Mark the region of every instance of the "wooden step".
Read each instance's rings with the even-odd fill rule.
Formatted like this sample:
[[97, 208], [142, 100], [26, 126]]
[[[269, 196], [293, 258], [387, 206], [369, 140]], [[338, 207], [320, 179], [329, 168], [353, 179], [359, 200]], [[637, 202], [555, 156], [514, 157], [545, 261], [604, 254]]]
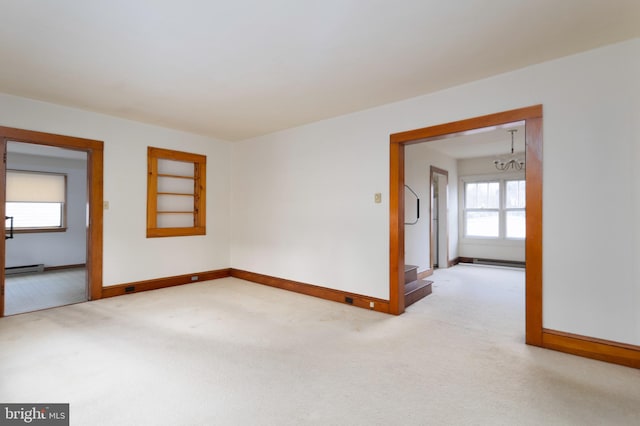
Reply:
[[405, 265], [405, 271], [404, 280], [405, 284], [418, 280], [418, 277], [417, 272], [418, 266], [412, 265]]
[[405, 300], [405, 307], [407, 307], [432, 293], [432, 286], [433, 282], [426, 280], [416, 280], [409, 283], [405, 284], [405, 290], [404, 294]]

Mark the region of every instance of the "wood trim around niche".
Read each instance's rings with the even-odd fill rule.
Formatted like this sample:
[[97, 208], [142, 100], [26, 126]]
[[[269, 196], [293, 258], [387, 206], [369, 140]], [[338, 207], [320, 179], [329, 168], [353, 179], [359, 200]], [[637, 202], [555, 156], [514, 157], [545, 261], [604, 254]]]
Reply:
[[[147, 147], [147, 162], [148, 166], [147, 175], [147, 238], [160, 237], [171, 237], [201, 235], [206, 235], [206, 169], [207, 157], [203, 155], [154, 147]], [[158, 207], [158, 180], [161, 176], [182, 179], [192, 179], [193, 185], [193, 210], [180, 212], [159, 212]], [[193, 176], [184, 176], [162, 175], [158, 173], [158, 160], [168, 160], [180, 162], [192, 163], [194, 168]], [[157, 221], [158, 215], [163, 213], [170, 214], [189, 214], [193, 219], [193, 227], [174, 227], [168, 228], [158, 227]], [[184, 194], [171, 194], [165, 193], [165, 195], [186, 195]]]

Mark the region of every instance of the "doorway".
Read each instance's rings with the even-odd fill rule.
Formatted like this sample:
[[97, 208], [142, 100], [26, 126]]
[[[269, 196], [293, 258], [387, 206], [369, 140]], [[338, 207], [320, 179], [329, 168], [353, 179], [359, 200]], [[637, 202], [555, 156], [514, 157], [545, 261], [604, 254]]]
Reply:
[[10, 315], [88, 301], [88, 292], [86, 274], [87, 234], [86, 229], [87, 207], [87, 152], [20, 142], [8, 141], [7, 145], [6, 176], [6, 217], [11, 231], [5, 245], [5, 315]]
[[431, 269], [442, 268], [447, 268], [449, 263], [448, 212], [448, 171], [430, 165], [430, 167], [431, 216], [430, 231], [430, 249]]
[[[102, 229], [103, 205], [103, 142], [94, 140], [5, 127], [0, 127], [0, 149], [3, 154], [3, 160], [0, 164], [0, 211], [6, 218], [7, 144], [15, 142], [40, 146], [54, 147], [81, 152], [86, 156], [87, 165], [86, 182], [86, 202], [88, 209], [86, 216], [86, 279], [88, 292], [87, 300], [95, 300], [101, 298], [102, 288], [102, 248], [103, 234]], [[1, 227], [0, 236], [5, 242], [0, 258], [0, 316], [5, 316], [5, 274], [7, 247], [7, 227]]]
[[427, 141], [432, 138], [458, 134], [476, 129], [524, 120], [525, 128], [527, 165], [526, 170], [527, 191], [526, 198], [526, 253], [525, 302], [526, 306], [525, 321], [526, 344], [542, 346], [543, 331], [542, 326], [542, 105], [528, 107], [409, 131], [393, 134], [390, 138], [390, 288], [389, 296], [390, 312], [394, 314], [404, 313], [404, 300], [400, 287], [404, 272], [404, 150], [406, 145]]

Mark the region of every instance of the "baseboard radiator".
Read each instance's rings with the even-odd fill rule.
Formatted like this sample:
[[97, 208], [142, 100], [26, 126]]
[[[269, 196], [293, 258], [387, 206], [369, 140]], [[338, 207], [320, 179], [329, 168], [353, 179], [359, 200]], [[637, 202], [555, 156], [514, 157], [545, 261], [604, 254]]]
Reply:
[[22, 266], [10, 267], [5, 268], [5, 275], [10, 275], [26, 273], [40, 273], [44, 271], [44, 264], [35, 264], [33, 265], [26, 265]]
[[525, 268], [525, 262], [518, 261], [498, 260], [493, 259], [473, 258], [472, 263], [482, 265], [500, 266], [513, 267], [518, 267]]

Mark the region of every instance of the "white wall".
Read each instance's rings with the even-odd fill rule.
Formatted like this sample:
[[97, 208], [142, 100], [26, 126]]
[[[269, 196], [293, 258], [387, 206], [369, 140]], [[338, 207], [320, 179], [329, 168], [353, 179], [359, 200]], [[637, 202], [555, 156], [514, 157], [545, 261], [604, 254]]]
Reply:
[[[420, 220], [414, 225], [405, 225], [405, 264], [418, 265], [418, 271], [422, 272], [430, 267], [430, 237], [429, 224], [431, 219], [430, 210], [430, 166], [434, 166], [444, 170], [448, 171], [448, 189], [447, 193], [448, 211], [447, 219], [449, 238], [449, 260], [458, 257], [458, 202], [457, 191], [458, 185], [456, 160], [441, 153], [429, 148], [428, 143], [410, 145], [405, 148], [405, 183], [411, 187], [418, 195], [421, 201], [420, 206]], [[408, 201], [405, 210], [406, 222], [413, 221], [415, 217], [415, 207], [414, 203], [415, 197], [411, 197], [406, 193]]]
[[[229, 235], [230, 143], [209, 138], [84, 111], [6, 95], [0, 95], [0, 125], [38, 131], [95, 139], [104, 141], [104, 199], [109, 201], [110, 208], [104, 212], [104, 233], [103, 282], [105, 286], [229, 267]], [[207, 155], [207, 235], [169, 238], [146, 238], [147, 145]]]
[[[544, 327], [594, 337], [640, 345], [640, 223], [640, 176], [636, 166], [640, 161], [640, 39], [622, 43], [538, 65], [420, 97], [232, 144], [204, 137], [7, 95], [0, 95], [0, 125], [105, 140], [105, 198], [111, 205], [104, 218], [104, 284], [108, 285], [232, 266], [238, 268], [382, 298], [388, 298], [389, 260], [389, 134], [540, 103], [544, 105], [543, 191], [544, 269]], [[145, 238], [146, 194], [146, 149], [148, 145], [207, 154], [207, 236], [149, 239]], [[373, 198], [375, 192], [383, 192], [383, 204], [374, 204]], [[230, 204], [230, 175], [233, 188]], [[234, 242], [230, 248], [230, 227]]]
[[[388, 274], [381, 276], [381, 266], [386, 272], [388, 260], [388, 154], [374, 144], [379, 130], [369, 128], [368, 120], [359, 123], [352, 116], [306, 126], [301, 135], [298, 129], [266, 136], [257, 140], [234, 144], [234, 162], [232, 182], [233, 239], [232, 266], [237, 268], [378, 297], [387, 297]], [[377, 191], [383, 193], [382, 203], [374, 204], [374, 195]]]
[[87, 200], [86, 173], [87, 165], [86, 160], [45, 157], [8, 152], [7, 159], [7, 168], [12, 169], [63, 173], [67, 175], [67, 201], [66, 206], [67, 228], [65, 232], [25, 233], [14, 233], [14, 238], [6, 242], [6, 267], [42, 264], [46, 267], [51, 266], [82, 264], [86, 262], [86, 206]]
[[[638, 259], [640, 245], [638, 164], [640, 83], [640, 38], [635, 40], [571, 56], [420, 97], [240, 142], [233, 146], [233, 230], [232, 263], [234, 267], [383, 298], [388, 298], [388, 240], [389, 134], [536, 104], [544, 104], [543, 192], [544, 268], [544, 327], [633, 344], [640, 344], [640, 285]], [[373, 193], [383, 192], [383, 204], [373, 204]]]
[[[459, 252], [461, 257], [482, 258], [487, 259], [517, 261], [525, 262], [525, 244], [524, 240], [509, 240], [503, 239], [499, 240], [482, 238], [465, 238], [463, 228], [463, 209], [461, 208], [458, 216], [456, 219], [460, 229], [459, 242]], [[457, 160], [459, 179], [459, 193], [457, 197], [461, 206], [464, 206], [464, 184], [463, 180], [471, 178], [471, 179], [480, 178], [489, 180], [494, 178], [501, 179], [525, 179], [525, 171], [513, 172], [497, 172], [493, 163], [494, 157], [479, 157], [477, 158], [461, 159]], [[521, 158], [525, 158], [523, 154]]]

